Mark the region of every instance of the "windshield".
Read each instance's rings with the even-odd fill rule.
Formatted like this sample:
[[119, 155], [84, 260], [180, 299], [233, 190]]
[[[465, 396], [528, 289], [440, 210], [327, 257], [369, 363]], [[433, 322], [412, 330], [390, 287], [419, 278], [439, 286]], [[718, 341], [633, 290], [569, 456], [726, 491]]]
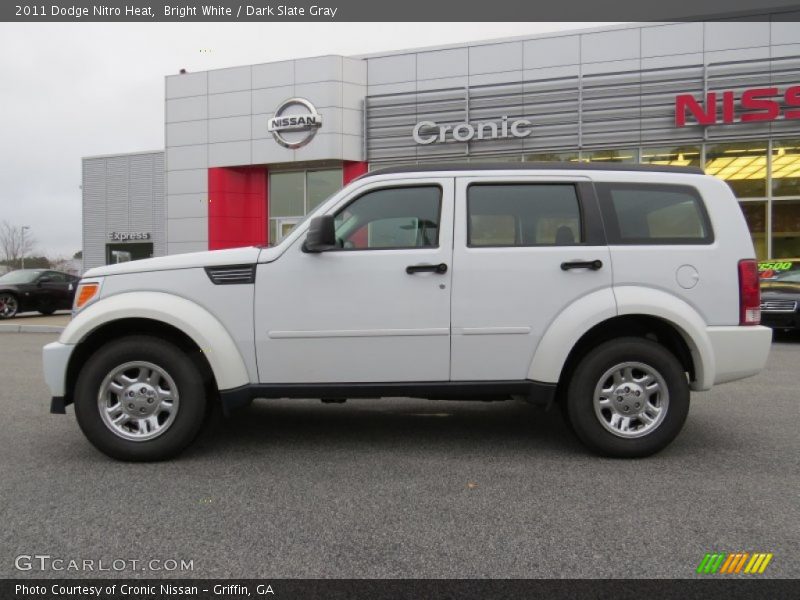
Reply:
[[20, 284], [33, 283], [41, 273], [40, 271], [32, 270], [15, 270], [17, 271], [12, 271], [0, 277], [0, 283], [7, 284]]

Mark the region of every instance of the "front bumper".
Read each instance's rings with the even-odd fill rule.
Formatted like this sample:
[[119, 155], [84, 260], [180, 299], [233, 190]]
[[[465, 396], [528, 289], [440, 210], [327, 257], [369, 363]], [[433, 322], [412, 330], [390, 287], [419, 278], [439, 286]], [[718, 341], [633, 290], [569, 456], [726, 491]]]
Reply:
[[728, 327], [708, 327], [707, 332], [713, 349], [715, 365], [713, 384], [718, 384], [745, 378], [759, 373], [765, 366], [768, 358], [772, 340], [772, 329], [762, 326], [732, 326]]
[[75, 346], [58, 342], [54, 342], [44, 346], [42, 353], [44, 374], [45, 381], [49, 388], [53, 398], [51, 405], [51, 412], [63, 412], [65, 405], [69, 403], [69, 400], [66, 388], [67, 370], [70, 358]]

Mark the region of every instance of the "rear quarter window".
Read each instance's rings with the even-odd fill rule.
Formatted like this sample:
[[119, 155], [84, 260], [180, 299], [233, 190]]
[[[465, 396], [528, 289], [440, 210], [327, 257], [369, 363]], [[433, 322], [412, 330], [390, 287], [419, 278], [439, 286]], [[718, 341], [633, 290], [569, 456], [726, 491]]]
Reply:
[[629, 183], [598, 183], [596, 186], [609, 244], [638, 245], [711, 244], [714, 238], [707, 212], [699, 192], [691, 186]]

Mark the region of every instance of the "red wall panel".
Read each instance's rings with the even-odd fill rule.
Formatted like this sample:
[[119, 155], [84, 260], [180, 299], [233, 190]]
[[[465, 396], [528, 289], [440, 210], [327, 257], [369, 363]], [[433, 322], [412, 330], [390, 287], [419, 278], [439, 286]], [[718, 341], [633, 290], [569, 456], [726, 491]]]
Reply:
[[263, 167], [219, 167], [208, 169], [209, 205], [208, 210], [209, 250], [268, 244], [268, 184], [267, 169]]
[[364, 161], [343, 161], [343, 184], [346, 185], [359, 176], [368, 172], [368, 162]]

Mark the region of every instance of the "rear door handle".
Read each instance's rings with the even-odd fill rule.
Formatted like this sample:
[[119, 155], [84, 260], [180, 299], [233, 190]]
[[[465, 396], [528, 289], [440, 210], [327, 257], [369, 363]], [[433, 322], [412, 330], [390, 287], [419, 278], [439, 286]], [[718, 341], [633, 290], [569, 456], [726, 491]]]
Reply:
[[411, 265], [406, 267], [406, 274], [413, 274], [419, 272], [433, 272], [439, 274], [444, 274], [448, 271], [448, 266], [444, 263], [432, 265], [433, 264], [427, 264]]
[[586, 261], [577, 261], [561, 262], [561, 269], [565, 271], [573, 269], [583, 269], [598, 270], [602, 268], [603, 264], [601, 260], [597, 259], [598, 260]]

